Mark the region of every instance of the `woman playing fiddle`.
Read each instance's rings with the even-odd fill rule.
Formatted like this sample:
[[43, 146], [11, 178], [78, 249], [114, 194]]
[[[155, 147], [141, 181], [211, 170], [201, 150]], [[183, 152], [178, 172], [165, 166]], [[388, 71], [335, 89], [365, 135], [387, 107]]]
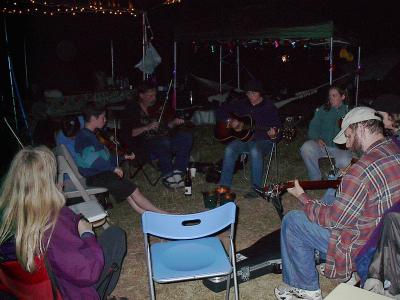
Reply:
[[143, 159], [148, 160], [151, 153], [158, 159], [164, 185], [169, 188], [178, 188], [184, 186], [182, 174], [188, 166], [192, 141], [192, 135], [186, 132], [176, 131], [173, 132], [170, 130], [184, 123], [183, 119], [176, 117], [175, 113], [169, 108], [169, 104], [165, 102], [159, 103], [156, 100], [157, 91], [155, 87], [149, 83], [144, 82], [137, 87], [138, 93], [137, 101], [130, 103], [125, 111], [125, 116], [121, 121], [122, 136], [126, 144], [134, 150], [137, 155]]

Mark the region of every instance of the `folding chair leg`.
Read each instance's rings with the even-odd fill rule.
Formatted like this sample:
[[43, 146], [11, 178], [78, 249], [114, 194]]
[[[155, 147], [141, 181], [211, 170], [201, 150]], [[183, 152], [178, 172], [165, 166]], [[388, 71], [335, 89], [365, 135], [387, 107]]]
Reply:
[[152, 181], [151, 179], [144, 169], [142, 169], [143, 174], [149, 183], [149, 184], [153, 186], [157, 185], [158, 182], [161, 178], [162, 177], [161, 174], [154, 180], [156, 181]]
[[[144, 164], [138, 166], [136, 170], [128, 177], [133, 178], [134, 178], [141, 170], [143, 174], [146, 179], [151, 186], [155, 186], [161, 178], [162, 177], [161, 174], [154, 180], [152, 180], [145, 170], [144, 168]], [[152, 167], [156, 169], [156, 167], [151, 164], [150, 164]]]
[[277, 147], [276, 143], [273, 143], [273, 144], [268, 160], [268, 164], [265, 172], [265, 176], [263, 184], [263, 187], [265, 187], [267, 180], [269, 176], [270, 169], [271, 167], [273, 157], [275, 161], [276, 172], [275, 176], [277, 177], [274, 179], [278, 180], [278, 170], [277, 151]]

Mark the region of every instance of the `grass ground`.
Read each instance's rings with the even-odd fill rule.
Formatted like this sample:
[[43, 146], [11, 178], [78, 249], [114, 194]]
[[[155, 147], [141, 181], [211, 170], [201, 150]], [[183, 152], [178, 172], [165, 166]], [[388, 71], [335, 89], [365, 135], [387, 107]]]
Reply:
[[[126, 202], [114, 204], [114, 208], [109, 212], [112, 222], [126, 230], [128, 242], [128, 250], [122, 270], [120, 280], [112, 295], [138, 300], [148, 298], [147, 270], [145, 260], [144, 247], [140, 216], [133, 211]], [[243, 194], [249, 190], [249, 182], [245, 177], [241, 169], [234, 177], [233, 189], [237, 195], [237, 204], [239, 208], [236, 237], [236, 249], [240, 250], [250, 246], [262, 237], [280, 227], [280, 220], [271, 203], [263, 199], [244, 199]], [[160, 183], [154, 187], [150, 186], [141, 174], [135, 179], [142, 192], [158, 206], [168, 211], [180, 213], [191, 213], [205, 210], [201, 192], [215, 189], [216, 185], [206, 182], [204, 174], [197, 173], [193, 181], [193, 197], [185, 197], [182, 190], [172, 191], [167, 189]], [[271, 178], [272, 181], [285, 181], [295, 178], [307, 179], [305, 169], [298, 151], [305, 138], [305, 130], [300, 128], [295, 140], [288, 144], [282, 142], [278, 144], [278, 171], [279, 179]], [[225, 292], [216, 293], [206, 288], [201, 281], [191, 281], [174, 284], [156, 284], [157, 299], [224, 299]], [[195, 161], [204, 162], [215, 162], [222, 158], [224, 146], [214, 140], [211, 127], [198, 127], [193, 130], [195, 144], [193, 148], [192, 155]], [[273, 290], [281, 281], [281, 274], [268, 274], [239, 285], [241, 299], [275, 299]], [[298, 208], [297, 200], [286, 193], [282, 198], [285, 212]], [[323, 295], [327, 295], [337, 284], [336, 281], [320, 278]], [[322, 191], [314, 191], [313, 193], [316, 197], [321, 195]], [[274, 170], [270, 175], [276, 175]]]

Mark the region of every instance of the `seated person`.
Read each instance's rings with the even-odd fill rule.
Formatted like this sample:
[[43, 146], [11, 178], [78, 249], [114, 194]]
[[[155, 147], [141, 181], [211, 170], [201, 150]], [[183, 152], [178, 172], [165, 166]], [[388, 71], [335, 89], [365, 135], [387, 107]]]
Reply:
[[84, 127], [84, 123], [83, 116], [69, 115], [71, 116], [66, 116], [62, 118], [61, 123], [61, 130], [57, 132], [56, 137], [56, 144], [61, 146], [61, 144], [65, 145], [75, 162], [76, 161], [75, 142], [75, 137], [79, 130]]
[[[117, 164], [117, 159], [115, 155], [111, 154], [105, 146], [99, 142], [96, 136], [95, 131], [104, 127], [106, 123], [106, 112], [104, 107], [97, 106], [94, 102], [89, 102], [83, 113], [85, 124], [84, 128], [79, 131], [75, 139], [75, 150], [77, 154], [77, 164], [79, 171], [86, 179], [88, 185], [106, 187], [113, 196], [119, 201], [126, 198], [130, 205], [140, 214], [147, 210], [162, 213], [167, 213], [156, 207], [141, 193], [136, 185], [128, 180], [123, 178], [123, 170]], [[130, 155], [125, 155], [122, 159], [134, 160], [134, 154]]]
[[[267, 97], [261, 83], [257, 81], [251, 81], [246, 84], [245, 89], [247, 98], [233, 101], [222, 106], [216, 113], [217, 122], [226, 122], [228, 128], [232, 128], [235, 131], [240, 132], [241, 126], [245, 125], [238, 118], [250, 115], [255, 125], [254, 135], [247, 141], [235, 139], [228, 144], [225, 150], [223, 161], [222, 172], [219, 185], [230, 188], [232, 184], [232, 179], [236, 161], [241, 153], [248, 151], [251, 165], [251, 181], [252, 187], [262, 187], [263, 165], [264, 156], [272, 151], [273, 142], [276, 140], [281, 124], [277, 108], [274, 105]], [[250, 198], [257, 197], [257, 195], [252, 189], [244, 196]]]
[[310, 180], [321, 180], [321, 172], [319, 166], [319, 158], [328, 157], [327, 152], [331, 158], [334, 158], [336, 168], [340, 169], [344, 169], [350, 164], [352, 157], [352, 153], [347, 150], [343, 150], [338, 148], [333, 141], [333, 139], [340, 130], [340, 120], [348, 111], [348, 106], [344, 102], [346, 99], [346, 94], [340, 87], [332, 86], [329, 90], [329, 101], [325, 104], [316, 110], [314, 116], [309, 125], [308, 134], [308, 138], [310, 139], [303, 144], [300, 150], [301, 156], [306, 166]]
[[356, 269], [355, 259], [362, 248], [367, 242], [382, 217], [384, 212], [400, 201], [400, 154], [397, 147], [392, 140], [385, 138], [383, 126], [381, 119], [373, 109], [366, 107], [356, 107], [347, 113], [343, 120], [340, 131], [335, 138], [333, 142], [340, 144], [346, 143], [346, 147], [355, 152], [362, 151], [362, 155], [358, 161], [352, 165], [342, 179], [335, 200], [329, 205], [313, 199], [304, 191], [296, 179], [294, 188], [289, 188], [288, 192], [299, 200], [303, 205], [303, 211], [296, 210], [289, 212], [283, 219], [281, 229], [281, 238], [282, 274], [284, 284], [275, 289], [276, 298], [280, 300], [301, 298], [318, 300], [322, 299], [317, 272], [315, 265], [315, 251], [318, 250], [321, 254], [326, 255], [326, 261], [324, 273], [326, 277], [345, 281], [349, 280]]
[[[7, 261], [18, 260], [23, 269], [30, 273], [36, 270], [35, 257], [40, 256], [45, 257], [56, 280], [58, 289], [63, 299], [99, 299], [105, 294], [110, 295], [117, 283], [126, 251], [126, 236], [124, 231], [118, 227], [112, 226], [106, 229], [97, 239], [92, 229], [92, 225], [84, 219], [65, 206], [65, 198], [56, 185], [57, 164], [55, 156], [48, 148], [43, 146], [35, 148], [27, 147], [19, 151], [12, 161], [10, 168], [1, 188], [0, 201], [0, 256]], [[118, 269], [113, 273], [109, 283], [106, 278], [113, 263], [117, 263]]]
[[382, 111], [378, 111], [378, 113], [382, 116], [385, 129], [386, 129], [386, 134], [391, 137], [391, 138], [396, 145], [400, 148], [400, 129], [396, 121], [391, 113], [386, 112]]
[[[125, 111], [125, 117], [121, 120], [122, 138], [127, 145], [137, 154], [137, 149], [146, 155], [153, 154], [158, 160], [159, 165], [164, 185], [169, 188], [179, 188], [184, 187], [184, 173], [188, 167], [189, 163], [190, 153], [193, 141], [192, 135], [189, 133], [173, 129], [184, 123], [183, 119], [176, 117], [175, 112], [169, 107], [169, 103], [165, 103], [165, 107], [163, 110], [163, 103], [156, 103], [156, 88], [149, 83], [144, 82], [137, 87], [138, 97], [137, 101], [129, 104]], [[159, 119], [162, 112], [161, 121]], [[139, 157], [141, 156], [139, 151]]]

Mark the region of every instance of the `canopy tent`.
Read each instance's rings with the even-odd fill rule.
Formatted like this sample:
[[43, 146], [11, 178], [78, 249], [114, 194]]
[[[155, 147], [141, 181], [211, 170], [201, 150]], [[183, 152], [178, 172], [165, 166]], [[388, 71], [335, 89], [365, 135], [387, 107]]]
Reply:
[[219, 29], [207, 32], [199, 32], [193, 31], [191, 27], [189, 30], [182, 27], [178, 28], [175, 32], [175, 41], [181, 41], [204, 40], [210, 41], [214, 40], [218, 41], [237, 40], [268, 39], [329, 39], [333, 37], [334, 31], [333, 22], [330, 21], [325, 23], [306, 26], [283, 27], [267, 28], [255, 31], [239, 30], [231, 30], [224, 28]]
[[[222, 44], [231, 41], [236, 43], [236, 61], [237, 83], [237, 88], [240, 89], [240, 46], [244, 43], [251, 43], [256, 41], [263, 44], [274, 43], [278, 41], [287, 41], [292, 42], [307, 41], [310, 46], [320, 46], [329, 45], [330, 49], [329, 62], [329, 84], [333, 84], [333, 48], [335, 44], [344, 45], [350, 45], [350, 42], [344, 39], [335, 37], [334, 26], [332, 21], [320, 24], [315, 24], [304, 26], [280, 27], [269, 27], [256, 30], [221, 28], [213, 30], [201, 31], [194, 30], [192, 26], [182, 26], [175, 30], [174, 53], [174, 91], [176, 94], [177, 66], [177, 44], [180, 43], [198, 41], [205, 41], [219, 44], [219, 74], [220, 94], [222, 91]], [[360, 58], [358, 56], [358, 66]], [[358, 52], [360, 55], [360, 47]]]

